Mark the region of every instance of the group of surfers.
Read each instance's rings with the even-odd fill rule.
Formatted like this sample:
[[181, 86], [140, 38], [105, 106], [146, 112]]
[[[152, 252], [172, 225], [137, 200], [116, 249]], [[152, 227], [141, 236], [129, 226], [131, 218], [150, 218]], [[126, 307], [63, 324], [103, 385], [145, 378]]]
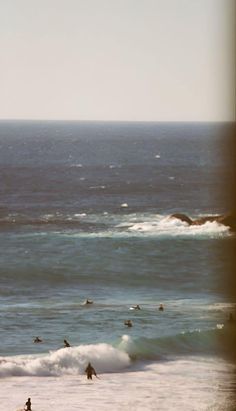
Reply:
[[[85, 370], [84, 370], [87, 376], [87, 380], [92, 380], [93, 375], [99, 378], [94, 368], [91, 364], [90, 362], [89, 362]], [[32, 411], [31, 404], [31, 398], [28, 398], [27, 402], [25, 404], [24, 411]], [[228, 322], [230, 323], [234, 323], [235, 325], [235, 320], [232, 313], [230, 313], [229, 315]], [[132, 327], [132, 322], [131, 320], [127, 320], [123, 323], [128, 327]], [[64, 347], [66, 348], [71, 347], [70, 343], [65, 339], [64, 340]], [[37, 343], [43, 342], [41, 338], [39, 337], [35, 337], [34, 342]], [[135, 310], [139, 310], [142, 308], [138, 305], [130, 307]], [[164, 307], [162, 303], [159, 306], [159, 311], [164, 311]], [[90, 302], [88, 304], [92, 303], [94, 302]], [[90, 300], [85, 300], [88, 301]]]
[[[128, 319], [124, 321], [124, 325], [128, 326], [126, 327], [131, 327], [133, 326], [132, 321]], [[39, 336], [35, 336], [33, 341], [35, 342], [33, 343], [42, 343], [43, 341]], [[135, 305], [131, 307], [130, 308], [130, 309], [135, 310], [141, 310], [141, 309], [140, 305]], [[64, 340], [64, 348], [69, 347], [71, 346], [67, 340], [65, 338]], [[87, 305], [93, 304], [93, 301], [88, 299], [82, 304]], [[162, 303], [159, 306], [159, 311], [164, 311], [164, 307]]]
[[[97, 374], [94, 368], [91, 364], [90, 362], [89, 362], [85, 370], [86, 375], [88, 380], [92, 380], [92, 376], [94, 375], [98, 378]], [[28, 398], [27, 402], [25, 404], [24, 410], [27, 411], [32, 411], [31, 404], [31, 398]], [[39, 336], [35, 336], [33, 342], [36, 343], [42, 343], [43, 341]], [[64, 346], [64, 348], [68, 348], [71, 347], [70, 343], [65, 339], [63, 340]], [[127, 320], [123, 323], [128, 327], [132, 327], [133, 325], [131, 320]], [[131, 309], [136, 310], [141, 310], [141, 309], [140, 305], [136, 305], [131, 307]], [[94, 301], [86, 299], [88, 300], [85, 300], [84, 305], [89, 305], [94, 303], [92, 302]], [[164, 308], [163, 304], [159, 304], [159, 310], [163, 312]]]

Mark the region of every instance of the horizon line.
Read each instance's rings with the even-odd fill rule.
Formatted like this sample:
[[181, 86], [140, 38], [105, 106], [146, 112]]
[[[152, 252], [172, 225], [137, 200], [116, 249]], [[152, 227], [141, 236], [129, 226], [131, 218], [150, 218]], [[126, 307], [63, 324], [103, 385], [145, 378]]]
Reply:
[[80, 122], [87, 123], [91, 122], [96, 123], [94, 122], [101, 123], [235, 123], [236, 119], [232, 120], [116, 120], [112, 119], [114, 120], [82, 119], [49, 119], [39, 118], [41, 119], [33, 118], [0, 118], [0, 122]]

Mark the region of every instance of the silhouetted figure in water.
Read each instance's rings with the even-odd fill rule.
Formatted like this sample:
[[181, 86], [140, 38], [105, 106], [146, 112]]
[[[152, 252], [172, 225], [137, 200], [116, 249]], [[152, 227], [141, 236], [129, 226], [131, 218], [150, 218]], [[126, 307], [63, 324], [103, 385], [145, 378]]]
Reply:
[[87, 368], [86, 367], [85, 371], [87, 375], [87, 379], [91, 379], [92, 381], [92, 375], [96, 376], [97, 377], [96, 371], [95, 370], [92, 366], [90, 362], [89, 361]]
[[27, 402], [25, 404], [25, 409], [24, 407], [25, 411], [32, 411], [31, 406], [31, 398], [28, 398]]
[[129, 326], [127, 327], [132, 327], [132, 321], [130, 320], [126, 320], [125, 322], [124, 320], [124, 325]]
[[93, 304], [93, 301], [88, 299], [87, 300], [86, 298], [85, 305]]
[[141, 310], [140, 306], [138, 305], [132, 306], [132, 308], [136, 310]]
[[64, 348], [71, 347], [71, 346], [67, 340], [65, 338], [64, 340]]
[[36, 343], [42, 343], [42, 339], [39, 338], [41, 337], [36, 336], [38, 337], [35, 337], [33, 342]]
[[160, 304], [159, 307], [159, 311], [164, 311], [164, 307], [163, 304]]

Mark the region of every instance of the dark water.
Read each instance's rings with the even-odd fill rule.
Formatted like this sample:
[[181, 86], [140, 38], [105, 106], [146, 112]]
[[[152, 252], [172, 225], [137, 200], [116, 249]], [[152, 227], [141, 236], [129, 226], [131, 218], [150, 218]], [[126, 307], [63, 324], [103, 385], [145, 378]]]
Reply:
[[[166, 338], [167, 354], [182, 351], [181, 333], [188, 333], [183, 347], [188, 346], [191, 353], [198, 352], [198, 346], [191, 342], [201, 335], [203, 347], [208, 351], [215, 334], [221, 332], [217, 325], [224, 323], [233, 307], [234, 295], [228, 296], [222, 287], [222, 274], [230, 269], [230, 263], [224, 251], [225, 245], [233, 241], [232, 236], [226, 228], [215, 223], [193, 228], [175, 220], [169, 220], [167, 216], [175, 212], [183, 212], [192, 217], [228, 212], [228, 192], [223, 190], [228, 177], [222, 146], [222, 139], [231, 127], [226, 124], [184, 124], [41, 122], [0, 122], [0, 187], [1, 193], [0, 216], [0, 239], [1, 249], [0, 262], [1, 288], [0, 292], [1, 354], [31, 353], [60, 347], [64, 338], [68, 338], [73, 345], [97, 341], [118, 344], [122, 335], [128, 332], [140, 345], [141, 352], [153, 351], [153, 346], [161, 347], [160, 338]], [[38, 347], [31, 343], [34, 335], [40, 335], [46, 343]], [[122, 323], [129, 317], [135, 326], [127, 330]], [[88, 307], [81, 305], [87, 297], [95, 303]], [[142, 310], [138, 311], [128, 309], [134, 304], [140, 304]], [[165, 307], [164, 313], [157, 310], [161, 301]]]

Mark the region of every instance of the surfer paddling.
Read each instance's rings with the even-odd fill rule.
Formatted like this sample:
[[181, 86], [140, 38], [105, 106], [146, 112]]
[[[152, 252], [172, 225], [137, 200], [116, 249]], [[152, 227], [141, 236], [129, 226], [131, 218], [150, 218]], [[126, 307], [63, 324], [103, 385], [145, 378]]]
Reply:
[[25, 404], [24, 410], [27, 411], [32, 411], [31, 406], [31, 398], [28, 398], [27, 402]]
[[86, 367], [85, 371], [87, 375], [87, 379], [91, 379], [92, 381], [92, 375], [96, 376], [98, 378], [95, 370], [92, 366], [90, 362], [89, 361], [87, 368]]

